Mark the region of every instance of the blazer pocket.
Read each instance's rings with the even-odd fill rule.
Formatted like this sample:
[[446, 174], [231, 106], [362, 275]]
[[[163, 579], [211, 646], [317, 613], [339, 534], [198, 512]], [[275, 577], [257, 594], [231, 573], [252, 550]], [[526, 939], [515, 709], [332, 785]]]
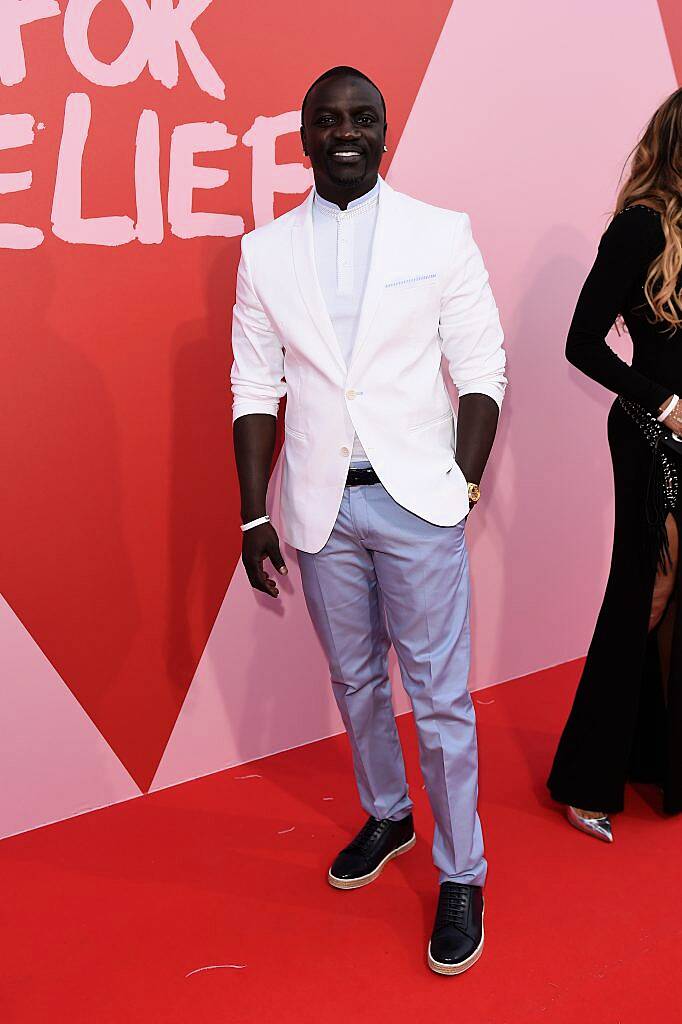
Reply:
[[385, 282], [385, 288], [388, 290], [404, 290], [433, 283], [437, 278], [437, 273], [430, 273], [416, 274], [411, 276], [399, 278]]
[[305, 440], [307, 435], [304, 433], [289, 426], [285, 424], [285, 433], [288, 434], [294, 438], [302, 440]]
[[438, 424], [452, 418], [453, 414], [452, 409], [435, 417], [429, 418], [429, 419], [409, 428], [412, 431], [418, 431]]

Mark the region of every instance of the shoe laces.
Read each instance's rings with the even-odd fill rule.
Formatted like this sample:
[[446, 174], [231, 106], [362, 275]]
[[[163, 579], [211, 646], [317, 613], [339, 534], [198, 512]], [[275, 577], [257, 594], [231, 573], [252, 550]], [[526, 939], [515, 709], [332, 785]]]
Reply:
[[370, 851], [373, 845], [390, 826], [391, 822], [387, 819], [380, 820], [372, 817], [370, 817], [366, 823], [348, 846], [348, 850], [352, 849], [364, 854]]
[[469, 886], [460, 883], [446, 882], [441, 885], [436, 925], [437, 928], [454, 926], [462, 930], [466, 930], [471, 892]]

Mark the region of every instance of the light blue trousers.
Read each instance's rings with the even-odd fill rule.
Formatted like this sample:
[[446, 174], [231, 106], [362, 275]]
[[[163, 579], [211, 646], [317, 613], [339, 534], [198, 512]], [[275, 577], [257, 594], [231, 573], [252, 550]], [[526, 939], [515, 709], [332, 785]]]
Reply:
[[329, 662], [335, 697], [350, 740], [360, 801], [368, 815], [399, 820], [411, 811], [402, 752], [393, 713], [387, 654], [391, 641], [396, 651], [404, 684], [412, 703], [418, 735], [421, 768], [435, 819], [433, 855], [441, 880], [483, 885], [486, 873], [481, 827], [477, 812], [478, 776], [475, 714], [467, 686], [470, 652], [469, 609], [469, 579], [464, 522], [454, 527], [436, 527], [398, 505], [381, 484], [346, 487], [335, 527], [321, 552], [298, 554], [307, 607]]

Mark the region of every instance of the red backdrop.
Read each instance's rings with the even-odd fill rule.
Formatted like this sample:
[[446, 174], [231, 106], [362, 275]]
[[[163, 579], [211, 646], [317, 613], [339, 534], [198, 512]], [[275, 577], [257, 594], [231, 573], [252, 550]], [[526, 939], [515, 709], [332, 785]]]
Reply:
[[[113, 88], [93, 85], [74, 69], [64, 49], [62, 14], [22, 28], [27, 73], [23, 83], [0, 86], [1, 113], [29, 113], [42, 125], [32, 146], [0, 152], [0, 173], [33, 170], [32, 188], [0, 196], [0, 220], [40, 227], [45, 241], [32, 250], [1, 249], [0, 476], [0, 587], [4, 596], [141, 787], [149, 785], [203, 650], [239, 554], [237, 485], [230, 444], [229, 329], [239, 238], [202, 237], [185, 241], [170, 234], [166, 208], [170, 135], [176, 124], [221, 121], [240, 139], [233, 149], [196, 158], [198, 163], [230, 170], [225, 187], [195, 194], [194, 209], [240, 214], [251, 228], [251, 150], [240, 141], [258, 115], [272, 116], [297, 109], [308, 82], [330, 65], [351, 61], [377, 80], [389, 101], [389, 148], [400, 135], [449, 8], [447, 0], [422, 5], [384, 0], [373, 3], [262, 3], [236, 6], [215, 0], [195, 23], [197, 40], [227, 86], [224, 103], [202, 91], [181, 55], [178, 86], [169, 90], [144, 71], [134, 83]], [[158, 112], [165, 233], [160, 246], [132, 242], [116, 247], [69, 244], [51, 234], [50, 217], [66, 96], [78, 92], [91, 97], [92, 120], [83, 163], [83, 217], [135, 214], [134, 158], [137, 121], [144, 108]], [[107, 1], [95, 10], [89, 33], [90, 48], [102, 61], [112, 61], [124, 48], [132, 26], [121, 4]], [[278, 162], [302, 159], [296, 134], [278, 140]], [[277, 198], [276, 212], [300, 202], [300, 195]]]

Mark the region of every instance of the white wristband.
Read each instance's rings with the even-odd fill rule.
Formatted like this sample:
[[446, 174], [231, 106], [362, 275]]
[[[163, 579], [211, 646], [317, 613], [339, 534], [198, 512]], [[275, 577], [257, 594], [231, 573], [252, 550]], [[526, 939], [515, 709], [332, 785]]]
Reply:
[[241, 531], [244, 532], [264, 523], [270, 522], [270, 518], [268, 514], [240, 526]]
[[658, 422], [663, 422], [671, 413], [674, 409], [680, 400], [678, 395], [674, 394], [665, 409], [661, 412], [657, 418]]

